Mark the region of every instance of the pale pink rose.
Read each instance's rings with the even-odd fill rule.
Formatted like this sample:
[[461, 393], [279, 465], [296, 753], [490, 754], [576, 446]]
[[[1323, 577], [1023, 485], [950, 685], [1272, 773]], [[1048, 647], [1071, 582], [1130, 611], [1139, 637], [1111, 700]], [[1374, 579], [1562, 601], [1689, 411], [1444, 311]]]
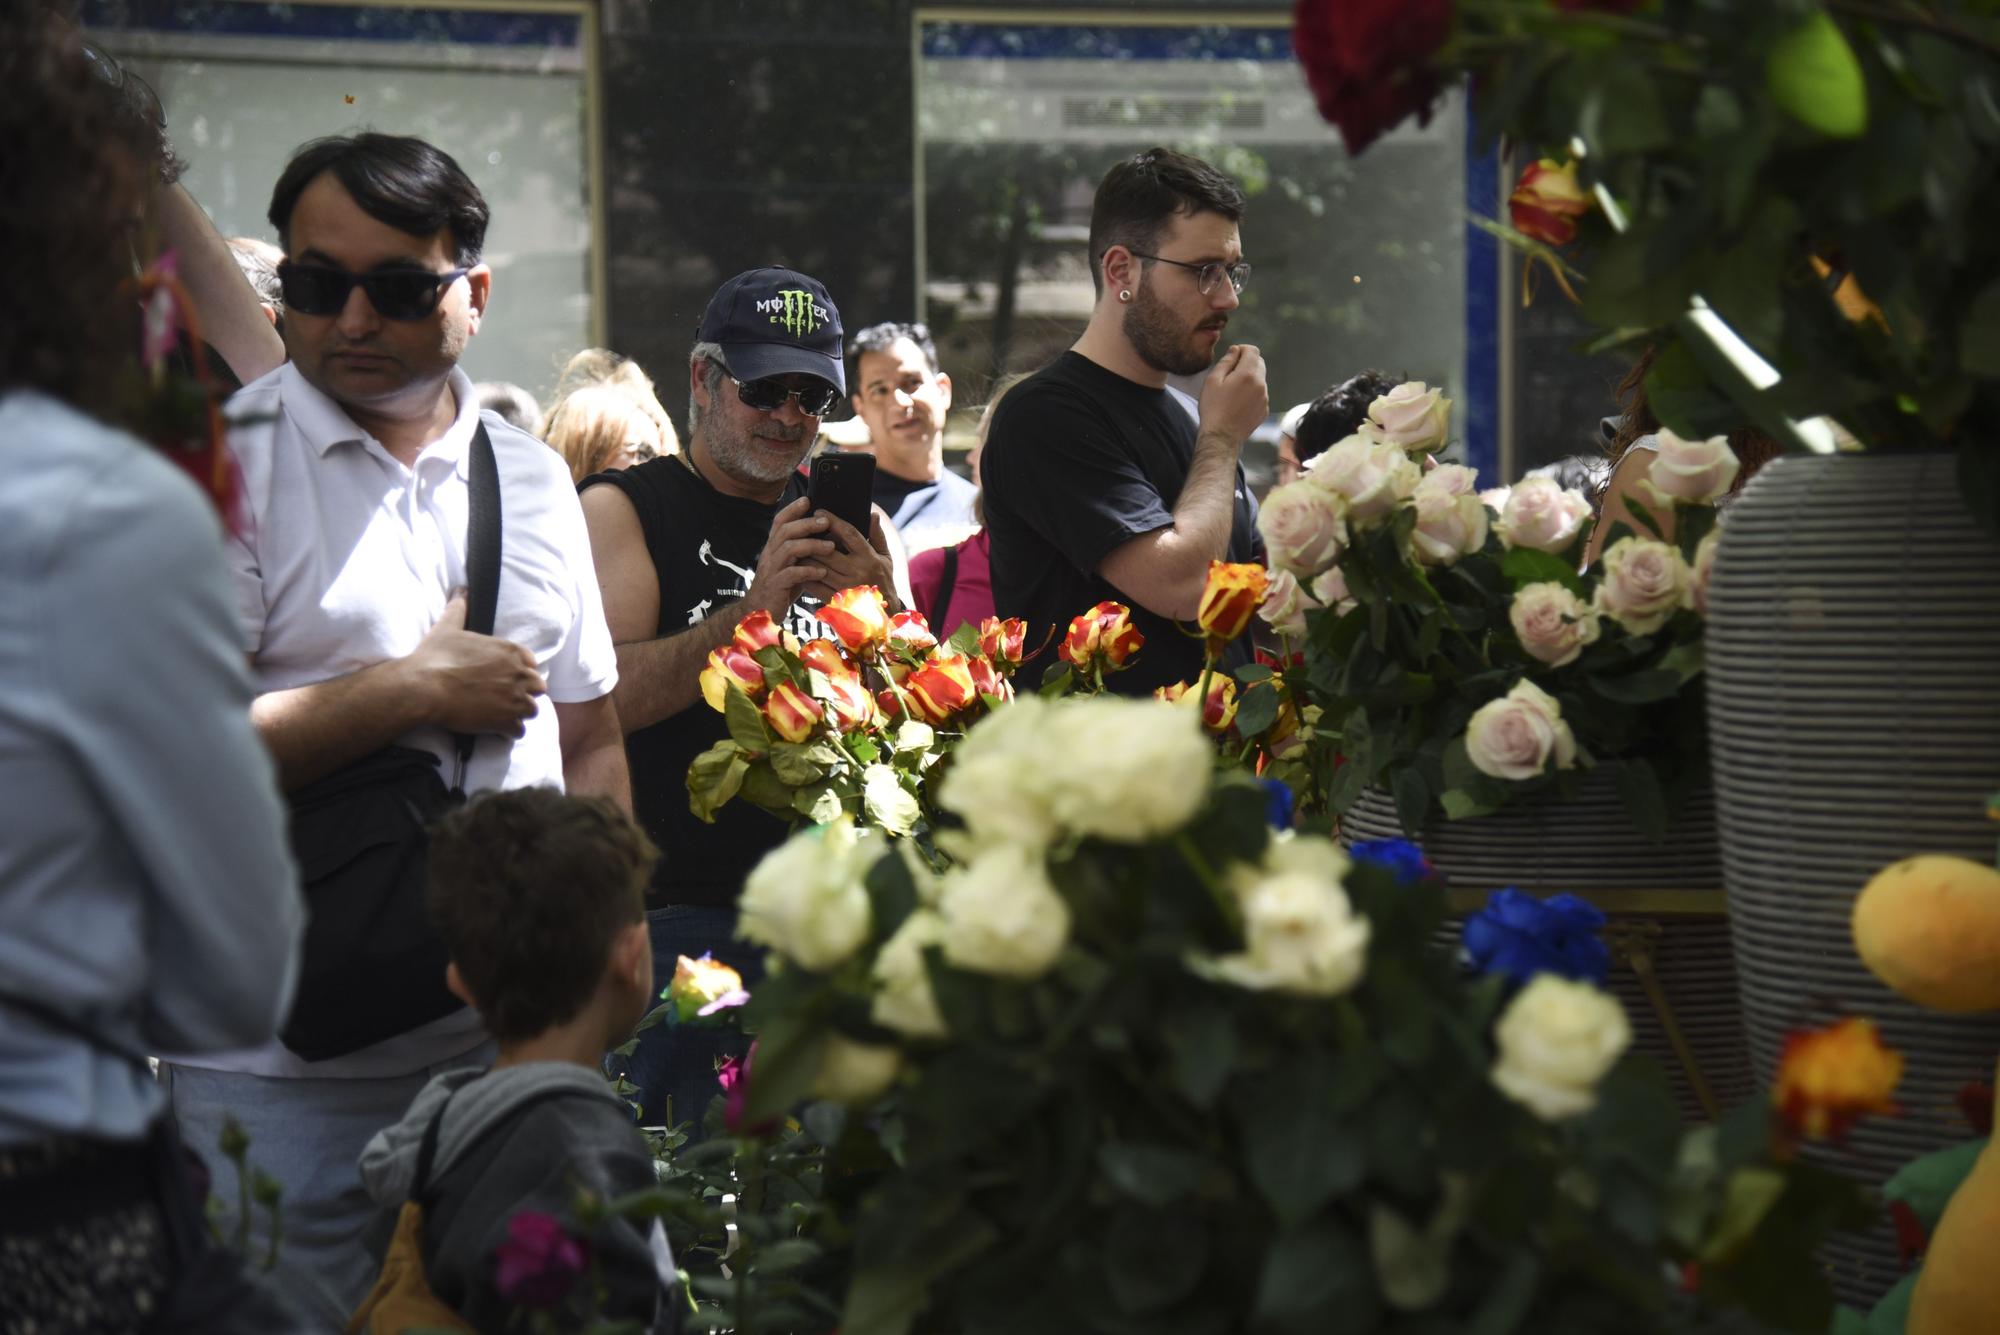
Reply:
[[1346, 500], [1337, 492], [1303, 479], [1270, 491], [1256, 519], [1271, 564], [1311, 577], [1337, 561], [1347, 541]]
[[1357, 434], [1348, 437], [1326, 450], [1310, 466], [1306, 480], [1336, 492], [1346, 500], [1348, 521], [1356, 526], [1384, 518], [1411, 497], [1422, 475], [1420, 467], [1396, 446]]
[[1601, 628], [1597, 612], [1563, 585], [1552, 581], [1526, 585], [1516, 592], [1509, 609], [1509, 620], [1526, 653], [1554, 668], [1576, 661], [1583, 648], [1600, 638]]
[[1271, 572], [1265, 596], [1258, 613], [1281, 636], [1293, 639], [1302, 639], [1306, 631], [1305, 614], [1321, 606], [1306, 591], [1290, 571], [1278, 569]]
[[1721, 534], [1719, 529], [1712, 529], [1696, 547], [1691, 578], [1691, 598], [1694, 609], [1705, 617], [1708, 613], [1709, 589], [1714, 562]]
[[1669, 507], [1676, 503], [1711, 504], [1731, 489], [1741, 465], [1723, 435], [1699, 441], [1688, 441], [1663, 428], [1657, 434], [1658, 448], [1652, 458], [1648, 477], [1640, 485], [1654, 502]]
[[1508, 548], [1524, 547], [1551, 553], [1561, 553], [1573, 544], [1593, 514], [1591, 504], [1578, 490], [1561, 488], [1552, 478], [1529, 476], [1514, 485], [1494, 529]]
[[1420, 484], [1414, 497], [1418, 521], [1411, 535], [1412, 549], [1418, 561], [1427, 565], [1448, 566], [1483, 546], [1488, 536], [1489, 515], [1482, 501], [1474, 494], [1454, 495], [1442, 490], [1428, 490]]
[[1440, 391], [1414, 381], [1399, 385], [1370, 403], [1363, 433], [1413, 454], [1428, 454], [1445, 444], [1449, 425], [1450, 401], [1443, 398]]
[[1602, 556], [1594, 601], [1599, 613], [1610, 616], [1633, 635], [1650, 634], [1664, 625], [1677, 610], [1693, 606], [1692, 571], [1673, 545], [1654, 539], [1627, 536], [1614, 544]]
[[1497, 486], [1484, 489], [1478, 493], [1481, 499], [1496, 515], [1504, 512], [1512, 490], [1510, 486]]
[[1428, 490], [1456, 496], [1478, 494], [1476, 469], [1460, 464], [1435, 464], [1422, 476], [1417, 493], [1419, 496]]
[[1558, 702], [1530, 682], [1523, 679], [1506, 696], [1482, 706], [1469, 720], [1466, 733], [1467, 754], [1475, 767], [1491, 777], [1518, 781], [1540, 776], [1552, 765], [1559, 770], [1575, 767], [1576, 743], [1568, 724], [1562, 718]]
[[1348, 589], [1344, 574], [1337, 566], [1322, 573], [1311, 582], [1310, 591], [1314, 600], [1323, 606], [1333, 608], [1343, 615], [1358, 605]]

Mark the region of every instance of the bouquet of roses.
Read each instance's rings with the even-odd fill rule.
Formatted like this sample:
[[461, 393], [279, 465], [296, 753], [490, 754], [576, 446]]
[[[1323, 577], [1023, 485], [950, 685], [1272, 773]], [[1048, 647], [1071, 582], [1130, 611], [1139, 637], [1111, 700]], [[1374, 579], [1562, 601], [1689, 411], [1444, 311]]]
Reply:
[[1526, 478], [1494, 512], [1475, 490], [1473, 469], [1426, 459], [1445, 440], [1450, 403], [1418, 382], [1376, 400], [1362, 429], [1316, 458], [1302, 480], [1271, 492], [1258, 519], [1273, 569], [1261, 612], [1287, 647], [1303, 646], [1303, 662], [1283, 670], [1286, 687], [1323, 710], [1310, 760], [1336, 816], [1372, 785], [1391, 791], [1406, 831], [1418, 831], [1435, 810], [1454, 818], [1490, 812], [1521, 795], [1573, 789], [1591, 768], [1612, 768], [1637, 828], [1657, 837], [1706, 766], [1702, 638], [1707, 586], [1716, 546], [1714, 503], [1731, 485], [1739, 465], [1723, 438], [1689, 442], [1662, 431], [1643, 500], [1629, 504], [1644, 533], [1619, 523], [1598, 565], [1578, 571], [1593, 522], [1590, 500], [1545, 478]]
[[712, 652], [699, 680], [703, 699], [726, 718], [729, 735], [694, 760], [687, 778], [691, 807], [704, 821], [737, 796], [788, 819], [825, 823], [845, 815], [902, 836], [930, 827], [924, 778], [971, 719], [1013, 698], [1011, 678], [1024, 656], [1025, 625], [992, 617], [940, 644], [919, 612], [890, 613], [878, 588], [860, 585], [839, 591], [818, 613], [832, 635], [800, 642], [762, 610], [742, 619], [729, 642]]

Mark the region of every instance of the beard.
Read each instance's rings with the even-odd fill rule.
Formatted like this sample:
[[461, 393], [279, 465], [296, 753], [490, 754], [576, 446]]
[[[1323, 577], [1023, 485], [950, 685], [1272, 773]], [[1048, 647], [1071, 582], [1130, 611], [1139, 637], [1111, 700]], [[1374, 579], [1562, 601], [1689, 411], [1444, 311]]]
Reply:
[[[721, 428], [709, 432], [707, 439], [710, 454], [719, 469], [739, 482], [766, 485], [781, 482], [797, 469], [812, 445], [815, 436], [802, 425], [787, 427], [773, 420], [737, 435]], [[784, 454], [775, 454], [770, 447], [793, 444], [795, 448]], [[724, 424], [717, 420], [715, 427], [722, 428]], [[758, 442], [751, 441], [752, 436], [760, 438]]]
[[1227, 316], [1215, 316], [1189, 329], [1153, 295], [1148, 284], [1142, 283], [1123, 315], [1122, 330], [1137, 356], [1151, 368], [1174, 375], [1196, 375], [1208, 369], [1221, 342], [1219, 336], [1211, 347], [1203, 348], [1197, 337], [1199, 331], [1209, 328], [1219, 329], [1226, 324]]

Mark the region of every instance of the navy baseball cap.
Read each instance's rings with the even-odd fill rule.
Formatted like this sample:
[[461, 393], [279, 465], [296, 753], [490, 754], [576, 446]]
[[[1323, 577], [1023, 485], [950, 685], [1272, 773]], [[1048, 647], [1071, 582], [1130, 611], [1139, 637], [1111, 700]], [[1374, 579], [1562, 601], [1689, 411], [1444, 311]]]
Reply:
[[741, 382], [776, 375], [804, 373], [826, 380], [845, 393], [843, 332], [839, 312], [821, 282], [784, 267], [767, 267], [741, 273], [726, 281], [713, 295], [698, 326], [697, 340], [720, 345], [729, 374]]

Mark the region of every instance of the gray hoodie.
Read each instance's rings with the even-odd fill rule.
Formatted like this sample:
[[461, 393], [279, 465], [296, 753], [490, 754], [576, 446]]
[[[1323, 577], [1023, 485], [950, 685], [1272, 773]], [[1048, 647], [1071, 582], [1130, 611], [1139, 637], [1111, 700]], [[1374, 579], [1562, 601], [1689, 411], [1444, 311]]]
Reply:
[[[359, 1161], [363, 1185], [385, 1212], [369, 1236], [379, 1256], [393, 1230], [394, 1216], [413, 1189], [421, 1140], [432, 1117], [444, 1109], [425, 1202], [424, 1255], [426, 1277], [432, 1292], [481, 1330], [507, 1330], [514, 1308], [495, 1288], [495, 1254], [515, 1213], [538, 1210], [577, 1230], [574, 1203], [579, 1188], [607, 1199], [650, 1188], [656, 1180], [651, 1156], [627, 1106], [613, 1095], [601, 1074], [568, 1062], [538, 1062], [486, 1072], [459, 1069], [436, 1077], [421, 1090], [403, 1117], [370, 1140]], [[587, 1239], [602, 1288], [601, 1316], [640, 1322], [657, 1335], [677, 1329], [681, 1304], [670, 1251], [660, 1225], [609, 1220]], [[579, 1285], [575, 1299], [581, 1303], [588, 1285]]]

